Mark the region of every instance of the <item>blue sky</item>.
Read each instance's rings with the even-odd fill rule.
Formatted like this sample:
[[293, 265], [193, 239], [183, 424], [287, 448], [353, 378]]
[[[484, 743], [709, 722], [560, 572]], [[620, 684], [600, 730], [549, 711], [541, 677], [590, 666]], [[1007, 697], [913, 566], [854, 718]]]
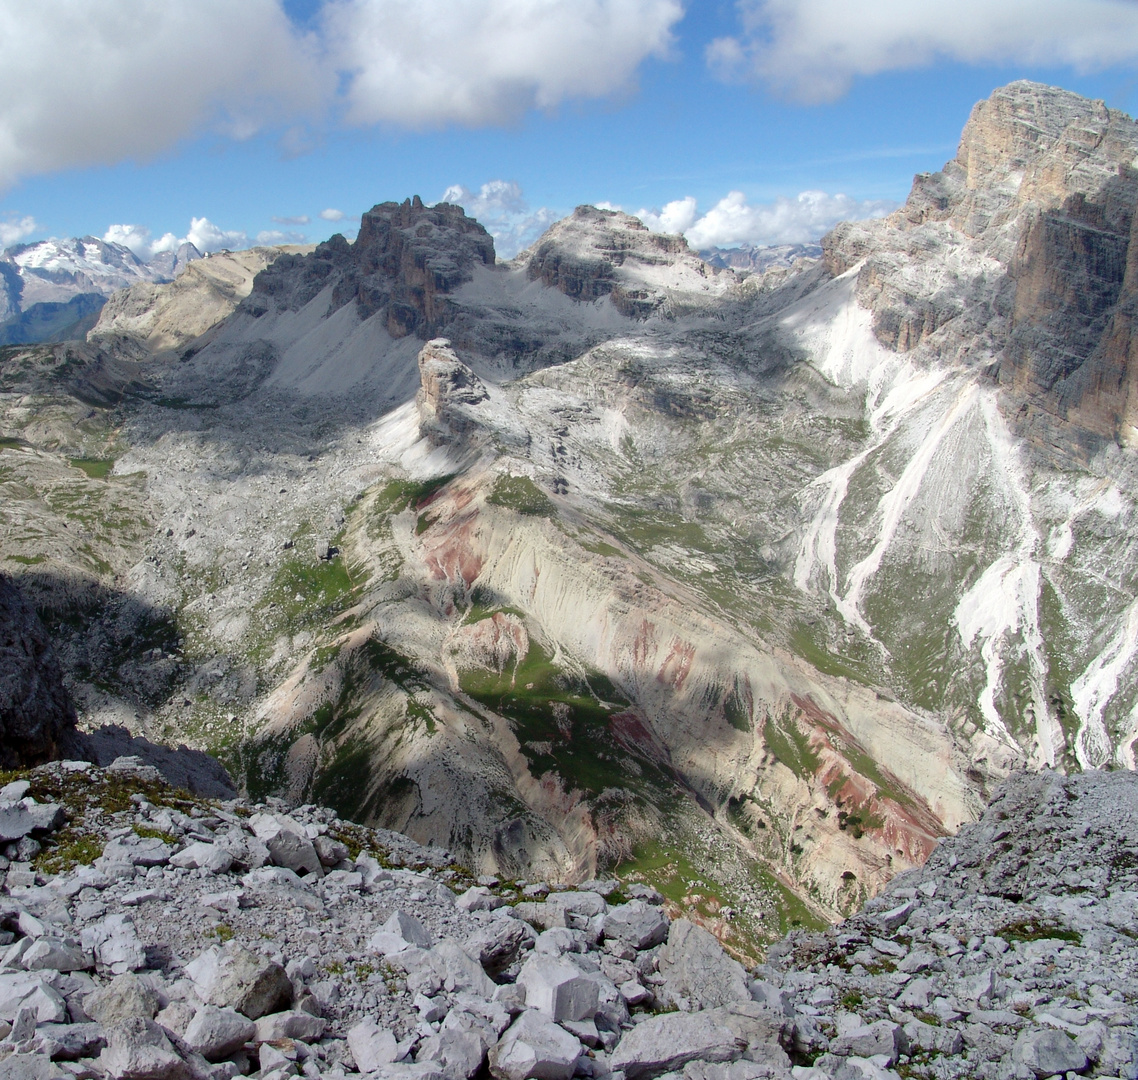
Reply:
[[[730, 244], [814, 238], [837, 217], [882, 212], [906, 196], [914, 172], [937, 169], [951, 156], [972, 104], [1013, 78], [1031, 78], [1063, 86], [1133, 113], [1138, 106], [1138, 4], [1133, 0], [1006, 0], [1000, 5], [960, 0], [947, 28], [942, 5], [896, 0], [854, 5], [838, 0], [384, 0], [245, 0], [236, 16], [219, 0], [38, 0], [0, 0], [0, 114], [0, 240], [103, 234], [113, 226], [140, 251], [189, 235], [205, 246], [237, 246], [273, 234], [313, 241], [352, 228], [351, 218], [378, 201], [419, 194], [430, 203], [448, 192], [490, 224], [505, 255], [580, 202], [604, 202], [636, 213], [688, 199], [655, 224], [689, 229], [689, 239]], [[703, 216], [734, 191], [737, 214], [728, 221]], [[341, 222], [318, 216], [330, 208], [347, 215]], [[447, 13], [455, 31], [429, 23]], [[804, 204], [803, 191], [825, 193]]]

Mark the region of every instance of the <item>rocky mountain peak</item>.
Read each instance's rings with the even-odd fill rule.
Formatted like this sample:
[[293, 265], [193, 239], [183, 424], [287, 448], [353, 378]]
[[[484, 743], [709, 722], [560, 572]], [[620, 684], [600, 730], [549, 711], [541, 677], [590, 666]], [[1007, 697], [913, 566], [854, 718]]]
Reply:
[[[955, 158], [938, 173], [917, 175], [905, 206], [881, 222], [845, 223], [823, 240], [827, 268], [835, 277], [858, 265], [858, 303], [874, 312], [875, 335], [885, 347], [904, 353], [923, 347], [932, 355], [998, 361], [997, 376], [1006, 392], [1007, 409], [1040, 427], [1039, 438], [1075, 449], [1087, 438], [1130, 441], [1129, 369], [1126, 348], [1131, 289], [1124, 280], [1138, 188], [1138, 124], [1122, 113], [1058, 88], [1022, 81], [999, 89], [974, 107]], [[960, 268], [950, 279], [942, 272], [946, 258]], [[1067, 426], [1065, 436], [1043, 435], [1057, 426]]]
[[682, 236], [652, 232], [638, 219], [622, 212], [580, 205], [571, 216], [551, 226], [525, 259], [529, 278], [559, 290], [574, 300], [589, 302], [608, 296], [617, 310], [627, 317], [643, 318], [657, 311], [673, 292], [708, 292], [726, 285], [730, 275], [722, 275], [692, 252]]
[[363, 215], [357, 239], [350, 244], [341, 234], [318, 246], [312, 254], [281, 259], [258, 277], [245, 310], [262, 315], [272, 303], [295, 311], [330, 287], [329, 314], [354, 301], [361, 321], [381, 312], [390, 336], [398, 339], [413, 333], [426, 340], [433, 336], [445, 321], [450, 310], [446, 297], [471, 278], [474, 266], [495, 265], [493, 239], [477, 221], [467, 217], [461, 207], [443, 203], [429, 208], [418, 198], [379, 204]]

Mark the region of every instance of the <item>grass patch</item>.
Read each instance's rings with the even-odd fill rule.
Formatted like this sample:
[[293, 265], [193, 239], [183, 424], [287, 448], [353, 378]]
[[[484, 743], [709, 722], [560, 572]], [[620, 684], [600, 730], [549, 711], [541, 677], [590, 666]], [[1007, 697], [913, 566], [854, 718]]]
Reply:
[[784, 935], [795, 929], [802, 928], [813, 931], [821, 931], [828, 927], [828, 922], [820, 917], [797, 895], [769, 871], [757, 864], [752, 871], [753, 876], [758, 880], [767, 894], [773, 899], [779, 922], [779, 934]]
[[537, 642], [532, 642], [526, 657], [518, 665], [502, 672], [480, 669], [460, 671], [460, 687], [466, 695], [507, 718], [523, 747], [535, 776], [554, 770], [571, 785], [595, 796], [610, 788], [637, 787], [644, 777], [665, 783], [656, 766], [639, 759], [634, 766], [627, 765], [628, 753], [613, 738], [608, 720], [629, 704], [609, 680], [598, 672], [587, 677], [575, 676], [559, 668]]
[[583, 549], [595, 554], [610, 558], [618, 558], [627, 559], [628, 557], [625, 552], [615, 546], [602, 541], [598, 540], [596, 541], [579, 541]]
[[89, 833], [77, 833], [73, 831], [55, 834], [53, 844], [38, 854], [33, 861], [33, 866], [36, 871], [46, 874], [57, 874], [69, 871], [80, 865], [91, 865], [103, 853], [103, 844], [98, 837]]
[[377, 495], [374, 502], [375, 509], [384, 514], [397, 513], [408, 508], [417, 510], [432, 500], [435, 495], [457, 475], [453, 473], [423, 481], [403, 480], [391, 480]]
[[500, 476], [487, 500], [492, 505], [504, 507], [522, 515], [529, 516], [552, 517], [555, 511], [553, 504], [528, 476]]
[[80, 470], [93, 479], [106, 479], [111, 472], [115, 463], [115, 459], [79, 458], [70, 458], [69, 463], [72, 467]]
[[814, 776], [820, 767], [820, 759], [806, 737], [790, 715], [777, 720], [774, 716], [768, 718], [763, 728], [763, 738], [767, 746], [777, 759], [799, 777], [804, 778]]
[[1081, 935], [1076, 931], [1045, 920], [1023, 920], [1008, 924], [996, 931], [996, 935], [1011, 943], [1044, 940], [1059, 940], [1075, 944], [1081, 944]]
[[800, 621], [790, 635], [790, 644], [793, 652], [808, 662], [822, 673], [837, 677], [844, 677], [854, 682], [864, 685], [872, 685], [871, 672], [854, 658], [837, 656], [826, 649], [818, 643], [814, 628]]

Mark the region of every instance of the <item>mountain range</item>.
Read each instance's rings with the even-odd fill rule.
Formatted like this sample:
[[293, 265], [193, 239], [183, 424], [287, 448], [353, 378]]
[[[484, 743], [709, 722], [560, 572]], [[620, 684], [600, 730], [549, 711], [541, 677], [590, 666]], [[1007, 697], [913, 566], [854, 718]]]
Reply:
[[159, 252], [145, 262], [126, 246], [87, 236], [63, 240], [53, 239], [12, 246], [0, 253], [0, 345], [61, 341], [83, 337], [94, 324], [104, 301], [117, 291], [142, 281], [170, 282], [192, 261], [202, 257], [195, 245], [185, 241], [174, 251]]
[[615, 864], [644, 876], [727, 940], [759, 939], [850, 912], [980, 812], [994, 784], [1014, 767], [1135, 767], [1138, 731], [1133, 342], [1138, 266], [1138, 125], [1122, 114], [1064, 91], [1021, 81], [977, 104], [945, 169], [916, 177], [908, 201], [887, 219], [839, 225], [810, 256], [736, 274], [622, 213], [581, 206], [510, 263], [497, 262], [491, 236], [457, 206], [383, 202], [363, 215], [359, 235], [304, 250], [217, 254], [198, 261], [169, 286], [140, 281], [109, 301], [84, 343], [13, 348], [0, 355], [2, 561], [47, 622], [81, 718], [216, 752], [252, 795], [331, 803], [342, 814], [451, 848], [476, 872], [582, 881]]

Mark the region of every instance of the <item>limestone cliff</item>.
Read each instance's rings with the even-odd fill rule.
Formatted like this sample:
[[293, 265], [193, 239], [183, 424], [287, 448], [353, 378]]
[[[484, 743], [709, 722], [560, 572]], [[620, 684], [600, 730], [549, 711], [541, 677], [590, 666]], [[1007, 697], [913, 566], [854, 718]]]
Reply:
[[885, 346], [905, 353], [924, 346], [994, 366], [994, 374], [1007, 393], [1007, 410], [1029, 424], [1042, 439], [1051, 425], [1067, 423], [1073, 430], [1064, 438], [1076, 453], [1087, 436], [1130, 443], [1133, 425], [1128, 355], [1134, 280], [1126, 277], [1134, 213], [1138, 200], [1138, 124], [1124, 114], [1063, 90], [1017, 81], [976, 105], [964, 130], [957, 155], [940, 173], [918, 175], [906, 205], [884, 222], [840, 225], [824, 242], [827, 264], [835, 276], [858, 263], [858, 300], [874, 312], [874, 332]]

